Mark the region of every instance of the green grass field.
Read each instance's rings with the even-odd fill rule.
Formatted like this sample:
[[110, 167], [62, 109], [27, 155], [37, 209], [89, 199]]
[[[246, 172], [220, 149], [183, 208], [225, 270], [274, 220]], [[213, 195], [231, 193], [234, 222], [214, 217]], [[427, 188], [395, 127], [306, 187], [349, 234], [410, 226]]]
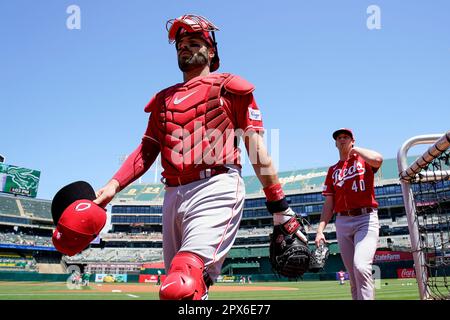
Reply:
[[[65, 283], [49, 282], [0, 282], [0, 300], [158, 300], [158, 294], [157, 287], [153, 284], [120, 284], [122, 290], [117, 290], [117, 284], [105, 284], [91, 283], [89, 287], [82, 287], [78, 289], [69, 289]], [[209, 300], [351, 300], [349, 284], [339, 285], [337, 281], [300, 281], [298, 282], [264, 282], [249, 284], [216, 284], [210, 289]], [[415, 279], [386, 279], [377, 283], [376, 300], [419, 300], [419, 295]], [[275, 290], [274, 287], [290, 289], [288, 290]]]

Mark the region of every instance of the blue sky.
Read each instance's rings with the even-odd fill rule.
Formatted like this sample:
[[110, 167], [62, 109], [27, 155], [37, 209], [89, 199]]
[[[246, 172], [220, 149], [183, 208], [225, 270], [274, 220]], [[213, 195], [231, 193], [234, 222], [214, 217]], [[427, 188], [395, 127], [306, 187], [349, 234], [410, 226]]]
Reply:
[[[221, 71], [238, 74], [256, 85], [255, 95], [267, 130], [278, 129], [280, 138], [278, 167], [280, 171], [328, 166], [337, 161], [338, 156], [331, 137], [333, 130], [342, 127], [352, 127], [356, 136], [356, 145], [377, 150], [387, 158], [395, 158], [400, 145], [411, 136], [449, 131], [450, 107], [450, 3], [446, 1], [259, 1], [143, 1], [79, 0], [7, 1], [0, 1], [0, 126], [1, 130], [0, 151], [6, 158], [6, 163], [42, 171], [37, 198], [51, 199], [59, 188], [76, 180], [87, 180], [98, 190], [118, 170], [120, 157], [131, 152], [139, 143], [149, 118], [142, 109], [155, 92], [182, 80], [173, 46], [168, 45], [165, 22], [186, 13], [196, 13], [206, 16], [221, 29], [216, 35], [221, 59]], [[66, 27], [67, 7], [73, 4], [79, 6], [81, 13], [81, 30], [71, 30]], [[370, 15], [366, 11], [371, 4], [380, 7], [381, 29], [368, 30], [366, 22]], [[250, 164], [245, 164], [243, 175], [253, 174]], [[153, 182], [153, 174], [143, 176], [143, 182]]]

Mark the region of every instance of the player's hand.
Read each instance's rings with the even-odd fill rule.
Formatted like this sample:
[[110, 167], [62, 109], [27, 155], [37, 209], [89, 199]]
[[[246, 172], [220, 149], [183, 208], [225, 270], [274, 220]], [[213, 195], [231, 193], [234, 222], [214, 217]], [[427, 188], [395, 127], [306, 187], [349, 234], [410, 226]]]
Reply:
[[107, 204], [111, 201], [119, 190], [120, 186], [118, 181], [114, 179], [110, 181], [103, 187], [97, 191], [96, 192], [96, 196], [97, 198], [92, 201], [101, 207], [105, 208]]
[[327, 243], [325, 236], [322, 231], [318, 231], [316, 235], [315, 241], [316, 247], [319, 247], [322, 241], [324, 244]]
[[353, 146], [350, 151], [349, 154], [349, 155], [354, 156], [359, 155], [359, 151], [357, 147]]
[[295, 234], [295, 236], [305, 243], [309, 242], [306, 235], [306, 227], [303, 223], [303, 220], [297, 218], [297, 214], [290, 208], [289, 208], [282, 212], [274, 213], [274, 222], [277, 220], [282, 222], [281, 224], [285, 234], [289, 234], [291, 235]]

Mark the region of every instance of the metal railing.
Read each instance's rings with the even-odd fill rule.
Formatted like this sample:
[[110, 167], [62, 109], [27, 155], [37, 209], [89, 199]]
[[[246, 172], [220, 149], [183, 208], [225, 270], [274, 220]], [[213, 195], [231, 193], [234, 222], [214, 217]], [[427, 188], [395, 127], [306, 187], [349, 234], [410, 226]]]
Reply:
[[[436, 158], [450, 147], [450, 130], [443, 134], [433, 134], [416, 136], [409, 139], [403, 143], [398, 152], [397, 157], [398, 168], [406, 212], [407, 213], [408, 225], [414, 262], [414, 266], [419, 289], [420, 299], [430, 299], [427, 288], [428, 278], [426, 267], [425, 255], [421, 248], [421, 242], [418, 225], [415, 218], [416, 207], [415, 209], [413, 192], [410, 183], [416, 179], [423, 181], [433, 181], [442, 179], [450, 176], [450, 171], [438, 171], [431, 173], [421, 171]], [[412, 164], [408, 166], [407, 161], [407, 154], [411, 147], [420, 144], [432, 144], [432, 146], [421, 156], [416, 159]]]

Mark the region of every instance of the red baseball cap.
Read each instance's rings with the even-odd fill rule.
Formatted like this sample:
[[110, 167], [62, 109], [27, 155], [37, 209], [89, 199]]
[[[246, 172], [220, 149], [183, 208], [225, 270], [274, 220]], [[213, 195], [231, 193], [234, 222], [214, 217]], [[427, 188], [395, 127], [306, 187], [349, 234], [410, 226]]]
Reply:
[[344, 133], [344, 134], [348, 134], [353, 140], [354, 138], [354, 136], [352, 130], [347, 128], [341, 128], [337, 130], [333, 133], [333, 136], [332, 134], [334, 140], [336, 140], [338, 135]]
[[95, 192], [89, 184], [83, 181], [79, 181], [68, 185], [61, 189], [55, 196], [52, 202], [52, 214], [56, 228], [52, 237], [52, 241], [56, 249], [60, 252], [67, 255], [72, 256], [86, 249], [89, 245], [97, 236], [106, 224], [106, 210], [93, 202], [96, 197]]

